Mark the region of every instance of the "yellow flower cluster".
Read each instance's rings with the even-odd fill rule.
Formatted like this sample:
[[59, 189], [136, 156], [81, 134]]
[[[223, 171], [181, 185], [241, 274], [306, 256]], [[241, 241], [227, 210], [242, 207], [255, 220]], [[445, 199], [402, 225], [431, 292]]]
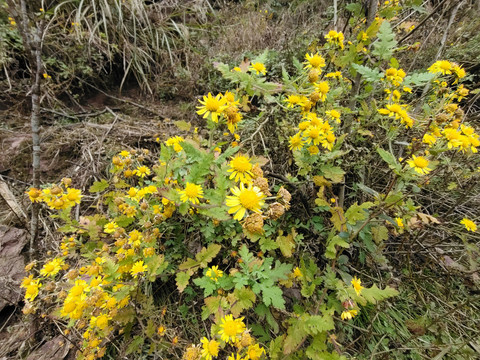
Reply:
[[26, 193], [32, 202], [45, 202], [51, 209], [60, 210], [68, 209], [80, 203], [82, 197], [81, 190], [70, 187], [72, 181], [68, 178], [64, 178], [60, 184], [61, 185], [53, 185], [46, 187], [41, 190], [36, 188], [30, 188]]
[[[289, 149], [293, 151], [299, 151], [303, 149], [305, 145], [309, 145], [307, 150], [310, 155], [317, 155], [320, 151], [317, 145], [320, 145], [327, 150], [331, 151], [335, 145], [336, 137], [334, 133], [334, 127], [329, 123], [328, 119], [319, 118], [317, 114], [313, 112], [308, 112], [303, 115], [303, 121], [298, 126], [299, 131], [293, 136], [289, 137]], [[336, 124], [340, 124], [340, 119], [341, 113], [337, 110], [333, 109], [325, 112], [329, 119], [334, 120]]]
[[112, 164], [113, 166], [111, 172], [116, 173], [122, 171], [125, 178], [129, 178], [135, 175], [143, 180], [147, 176], [151, 175], [151, 169], [144, 165], [142, 163], [147, 155], [149, 155], [149, 150], [144, 149], [140, 151], [134, 150], [123, 150], [112, 158]]
[[[153, 219], [159, 216], [163, 219], [171, 216], [175, 208], [174, 203], [163, 197], [159, 196], [157, 187], [153, 185], [131, 187], [124, 190], [117, 189], [110, 205], [112, 211], [117, 207], [119, 217], [106, 220], [102, 217], [83, 217], [72, 229], [75, 234], [61, 240], [60, 251], [63, 256], [47, 260], [38, 271], [36, 276], [32, 273], [22, 281], [21, 287], [25, 290], [25, 304], [24, 313], [29, 314], [35, 311], [41, 301], [51, 301], [52, 295], [56, 295], [59, 315], [67, 320], [78, 330], [82, 330], [83, 342], [81, 347], [83, 357], [88, 359], [101, 358], [106, 350], [105, 341], [114, 329], [118, 313], [130, 303], [132, 294], [136, 294], [134, 283], [143, 281], [152, 274], [164, 257], [158, 254], [156, 248], [161, 247], [158, 240], [161, 235], [159, 229], [145, 224], [142, 230], [136, 229], [127, 232], [120, 222], [123, 215], [134, 216], [138, 213], [149, 214]], [[54, 202], [60, 199], [69, 204], [80, 203], [81, 191], [71, 188], [71, 179], [63, 179], [61, 184], [50, 186], [42, 190], [30, 189], [27, 193], [32, 201], [38, 202], [42, 201], [51, 207], [60, 210], [67, 207]], [[83, 259], [91, 259], [70, 270], [60, 280], [59, 275], [70, 266], [64, 262], [82, 241], [75, 239], [87, 233], [95, 238], [96, 248], [86, 251], [82, 247]], [[133, 166], [134, 160], [129, 152], [124, 151], [117, 155], [121, 162], [116, 161], [117, 171], [121, 171], [126, 166]], [[139, 165], [136, 170], [140, 182], [148, 173]], [[29, 264], [25, 271], [34, 271], [35, 264]], [[78, 264], [78, 257], [74, 256], [75, 264]], [[155, 209], [150, 203], [159, 205]]]
[[446, 60], [441, 60], [437, 61], [428, 68], [429, 73], [435, 73], [435, 74], [439, 73], [443, 75], [447, 75], [454, 74], [457, 78], [457, 80], [465, 77], [466, 76], [466, 72], [465, 71], [462, 67], [457, 64], [450, 62]]
[[[258, 164], [253, 164], [249, 156], [244, 154], [239, 153], [230, 160], [227, 172], [231, 173], [229, 178], [240, 184], [237, 186], [233, 186], [230, 190], [232, 195], [226, 197], [226, 204], [229, 208], [228, 212], [234, 215], [234, 219], [240, 221], [244, 219], [245, 215], [249, 215], [242, 223], [243, 228], [250, 234], [258, 234], [263, 233], [264, 216], [262, 212], [262, 208], [265, 204], [266, 197], [271, 195], [269, 188], [268, 180], [263, 176], [263, 172]], [[278, 201], [270, 205], [266, 213], [266, 217], [273, 219], [277, 219], [289, 208], [290, 194], [282, 187], [277, 194]], [[285, 196], [279, 194], [283, 191]]]
[[[447, 86], [446, 82], [441, 82], [437, 80], [435, 83], [439, 86], [436, 90], [437, 95], [441, 95], [443, 99], [443, 108], [440, 112], [436, 114], [427, 131], [422, 138], [422, 142], [426, 144], [431, 148], [435, 146], [441, 148], [446, 145], [448, 149], [457, 149], [465, 153], [477, 153], [480, 145], [480, 137], [472, 126], [464, 123], [464, 112], [459, 107], [459, 103], [468, 95], [469, 91], [461, 84], [456, 90], [452, 90]], [[460, 75], [465, 76], [463, 69], [458, 71], [458, 66], [447, 61], [437, 61], [430, 69], [443, 74], [449, 74], [449, 71], [456, 74], [460, 71]], [[457, 80], [462, 77], [457, 75]]]
[[338, 32], [334, 30], [330, 30], [326, 36], [325, 34], [325, 38], [329, 44], [335, 45], [341, 48], [342, 50], [344, 47], [344, 35], [342, 32]]
[[410, 128], [412, 127], [414, 122], [412, 118], [408, 115], [407, 110], [407, 105], [403, 105], [396, 103], [392, 103], [394, 104], [387, 104], [385, 108], [378, 109], [378, 112], [383, 115], [388, 115], [389, 117], [393, 117], [396, 119], [400, 119], [402, 124], [406, 124], [405, 125], [406, 128]]
[[216, 325], [217, 331], [212, 331], [213, 336], [212, 340], [205, 337], [201, 339], [199, 345], [193, 345], [186, 349], [182, 358], [186, 360], [211, 360], [218, 357], [221, 350], [230, 354], [226, 360], [260, 360], [266, 353], [265, 349], [256, 342], [255, 338], [250, 335], [250, 330], [247, 330], [243, 318], [234, 319], [232, 315], [227, 315], [221, 319], [219, 324]]
[[165, 144], [170, 147], [173, 147], [174, 151], [178, 153], [182, 151], [183, 150], [183, 146], [182, 148], [181, 143], [185, 141], [183, 137], [179, 136], [173, 136], [165, 141]]
[[[224, 94], [220, 93], [213, 97], [211, 93], [203, 97], [203, 100], [199, 100], [202, 106], [197, 106], [197, 114], [203, 115], [203, 118], [207, 118], [215, 123], [219, 123], [219, 121], [225, 119], [228, 129], [233, 135], [242, 119], [242, 115], [239, 111], [238, 105], [240, 101], [235, 99], [235, 94], [228, 91]], [[255, 69], [258, 73], [264, 73], [265, 70], [259, 65], [264, 65], [257, 62]]]

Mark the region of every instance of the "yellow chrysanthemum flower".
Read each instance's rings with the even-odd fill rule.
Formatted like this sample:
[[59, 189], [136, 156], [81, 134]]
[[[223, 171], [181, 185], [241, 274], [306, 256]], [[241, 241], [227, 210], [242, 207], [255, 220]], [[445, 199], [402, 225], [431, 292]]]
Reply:
[[398, 119], [402, 120], [400, 121], [405, 124], [406, 128], [412, 127], [413, 123], [413, 119], [409, 116], [406, 110], [406, 105], [402, 105], [395, 103], [390, 105], [386, 105], [386, 108], [384, 108], [378, 109], [378, 112], [383, 115], [394, 116], [396, 120], [397, 119]]
[[223, 277], [223, 271], [218, 269], [218, 266], [212, 266], [208, 271], [207, 269], [206, 276], [208, 277], [216, 282], [218, 279], [219, 278]]
[[325, 40], [326, 39], [328, 43], [333, 44], [339, 46], [342, 50], [344, 47], [344, 43], [343, 45], [344, 40], [344, 36], [342, 32], [338, 32], [334, 30], [330, 30], [328, 34], [326, 35], [325, 36]]
[[431, 170], [432, 169], [428, 168], [429, 162], [425, 157], [421, 156], [416, 157], [415, 155], [412, 155], [412, 159], [407, 161], [407, 162], [412, 169], [413, 167], [415, 171], [421, 175], [428, 174]]
[[221, 319], [220, 330], [218, 333], [221, 337], [221, 340], [230, 343], [235, 343], [237, 339], [237, 336], [242, 334], [245, 330], [245, 325], [243, 322], [243, 317], [237, 319], [233, 319], [233, 315], [230, 314]]
[[305, 56], [306, 61], [304, 62], [305, 66], [305, 68], [314, 68], [318, 70], [321, 70], [321, 68], [325, 67], [326, 63], [325, 64], [325, 60], [318, 52], [314, 54], [308, 54], [308, 52]]
[[395, 220], [396, 223], [399, 228], [403, 228], [404, 226], [403, 219], [399, 217], [396, 217]]
[[220, 343], [214, 340], [209, 340], [205, 337], [201, 339], [202, 346], [202, 350], [201, 354], [203, 359], [207, 360], [211, 360], [213, 356], [214, 357], [217, 357], [218, 355]]
[[90, 319], [90, 327], [94, 328], [95, 327], [101, 330], [104, 330], [108, 325], [110, 319], [111, 321], [111, 317], [106, 314], [102, 314], [98, 316], [92, 316]]
[[302, 138], [301, 135], [301, 133], [298, 133], [291, 137], [289, 137], [289, 149], [293, 151], [302, 149], [305, 142]]
[[341, 317], [342, 320], [350, 320], [358, 314], [358, 310], [354, 309], [349, 309], [351, 310], [346, 310], [342, 312]]
[[131, 275], [135, 278], [139, 275], [138, 274], [142, 273], [146, 271], [147, 271], [147, 267], [142, 260], [135, 262], [130, 271]]
[[197, 185], [192, 183], [187, 182], [187, 183], [184, 190], [178, 191], [181, 195], [181, 201], [185, 203], [189, 201], [194, 204], [198, 204], [199, 203], [199, 199], [203, 198], [203, 191], [201, 185]]
[[428, 68], [429, 73], [441, 73], [444, 75], [452, 74], [453, 66], [454, 65], [450, 62], [445, 60], [441, 60], [437, 61]]
[[82, 190], [71, 188], [69, 188], [68, 187], [66, 196], [67, 200], [76, 204], [80, 204], [81, 198], [82, 198], [81, 191]]
[[28, 195], [31, 202], [38, 202], [42, 201], [42, 191], [38, 189], [34, 188], [30, 188], [28, 192], [25, 193]]
[[320, 95], [320, 99], [322, 102], [326, 100], [327, 93], [329, 92], [330, 88], [330, 87], [328, 83], [329, 82], [323, 81], [315, 85], [317, 91]]
[[342, 122], [340, 120], [341, 113], [338, 111], [334, 109], [331, 110], [327, 111], [326, 110], [326, 115], [337, 122], [338, 123]]
[[318, 154], [320, 150], [319, 150], [318, 146], [312, 145], [307, 148], [307, 149], [310, 155], [314, 155]]
[[198, 101], [204, 106], [197, 106], [197, 114], [203, 115], [203, 118], [207, 118], [211, 115], [211, 120], [216, 123], [218, 123], [219, 117], [222, 113], [225, 108], [226, 100], [221, 94], [216, 95], [218, 96], [213, 97], [211, 93], [208, 93], [208, 96], [203, 96], [203, 100]]
[[253, 177], [253, 173], [251, 172], [253, 165], [252, 165], [248, 156], [240, 154], [238, 154], [233, 158], [232, 158], [229, 164], [231, 168], [226, 171], [231, 173], [229, 177], [230, 179], [234, 179], [235, 182], [239, 181], [243, 183], [249, 183]]
[[294, 94], [290, 95], [283, 101], [287, 103], [287, 108], [293, 108], [297, 105], [301, 106], [301, 107], [305, 105], [308, 100], [305, 96], [298, 95]]
[[146, 176], [151, 174], [151, 170], [146, 166], [140, 166], [135, 169], [134, 172], [138, 177], [143, 178]]
[[361, 286], [361, 280], [359, 279], [355, 276], [351, 281], [352, 286], [353, 286], [355, 291], [357, 295], [360, 295], [361, 291], [361, 290], [365, 287]]
[[309, 126], [303, 133], [303, 135], [306, 139], [307, 144], [311, 144], [313, 141], [313, 145], [317, 145], [320, 144], [321, 140], [322, 130], [317, 126]]
[[322, 147], [323, 147], [329, 150], [331, 152], [335, 143], [336, 138], [333, 132], [329, 131], [331, 132], [326, 133], [325, 137], [321, 140]]
[[264, 348], [260, 347], [259, 344], [254, 344], [256, 345], [250, 345], [247, 350], [248, 359], [251, 360], [260, 360], [261, 357], [265, 352]]
[[259, 62], [255, 62], [257, 63], [252, 63], [250, 67], [249, 68], [250, 71], [255, 72], [256, 72], [257, 75], [261, 73], [261, 74], [266, 75], [266, 68], [264, 64]]
[[33, 301], [39, 293], [39, 289], [42, 285], [39, 279], [33, 279], [33, 275], [32, 275], [28, 278], [27, 282], [25, 278], [22, 282], [22, 288], [23, 286], [26, 290], [25, 297], [26, 300]]
[[44, 276], [54, 276], [61, 270], [62, 266], [64, 263], [62, 259], [56, 258], [46, 263], [40, 271], [40, 274]]
[[115, 223], [117, 222], [108, 222], [104, 227], [104, 232], [107, 233], [114, 233], [118, 227], [119, 226]]
[[248, 210], [257, 213], [261, 213], [261, 208], [264, 204], [264, 200], [265, 196], [258, 187], [254, 186], [251, 183], [246, 189], [242, 182], [239, 187], [235, 187], [231, 188], [233, 196], [227, 196], [226, 200], [226, 204], [229, 208], [228, 213], [235, 214], [234, 219], [238, 220], [242, 220]]
[[464, 218], [459, 222], [464, 225], [467, 230], [470, 231], [475, 232], [477, 230], [477, 226], [473, 221], [466, 218]]
[[435, 136], [433, 134], [429, 133], [425, 133], [425, 135], [423, 137], [422, 142], [428, 144], [430, 148], [432, 146], [436, 143], [437, 140]]

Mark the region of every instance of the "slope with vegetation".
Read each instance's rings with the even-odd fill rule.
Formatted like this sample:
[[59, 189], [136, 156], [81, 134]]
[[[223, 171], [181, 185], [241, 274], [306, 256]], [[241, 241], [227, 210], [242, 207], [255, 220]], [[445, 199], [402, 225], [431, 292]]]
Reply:
[[[30, 260], [20, 287], [24, 295], [23, 321], [35, 330], [22, 348], [6, 347], [2, 356], [25, 357], [49, 337], [60, 335], [71, 359], [115, 358], [246, 359], [406, 359], [477, 358], [480, 347], [478, 327], [478, 182], [480, 175], [478, 120], [476, 115], [475, 64], [459, 62], [467, 42], [447, 48], [452, 24], [474, 6], [467, 2], [374, 1], [325, 4], [319, 1], [172, 2], [112, 1], [31, 2], [8, 0], [4, 7], [11, 14], [1, 31], [10, 46], [2, 49], [5, 83], [11, 85], [3, 104], [12, 104], [8, 114], [31, 119], [34, 150], [33, 183], [20, 189], [32, 204]], [[17, 165], [3, 161], [11, 167], [5, 178], [30, 182], [28, 157]], [[441, 43], [436, 52], [424, 37], [427, 27], [444, 23], [444, 33], [429, 34]], [[8, 117], [5, 126], [18, 132], [26, 124]], [[31, 103], [31, 113], [20, 113], [21, 104]], [[459, 59], [443, 60], [445, 50]], [[46, 166], [47, 155], [61, 156]]]

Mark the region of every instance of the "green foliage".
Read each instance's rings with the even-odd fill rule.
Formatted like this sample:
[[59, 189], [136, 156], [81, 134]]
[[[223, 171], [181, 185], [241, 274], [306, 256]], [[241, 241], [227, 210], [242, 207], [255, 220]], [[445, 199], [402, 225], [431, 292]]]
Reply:
[[[461, 69], [450, 63], [436, 64], [451, 68], [452, 75], [433, 70], [406, 75], [398, 59], [392, 57], [397, 47], [396, 35], [389, 21], [398, 11], [398, 5], [382, 6], [382, 16], [365, 27], [358, 3], [347, 6], [352, 15], [352, 37], [333, 31], [328, 33], [322, 46], [312, 46], [304, 60], [293, 59], [291, 66], [277, 65], [278, 79], [269, 70], [269, 51], [234, 67], [218, 62], [215, 67], [233, 90], [203, 97], [197, 108], [209, 132], [193, 130], [185, 120], [175, 123], [182, 133], [167, 139], [153, 156], [147, 151], [122, 151], [112, 159], [111, 180], [96, 181], [89, 190], [99, 196], [94, 215], [74, 220], [71, 211], [82, 199], [68, 183], [28, 191], [30, 198], [58, 211], [64, 235], [58, 256], [48, 268], [59, 269], [52, 276], [43, 268], [37, 277], [25, 280], [27, 304], [48, 297], [44, 284], [58, 276], [58, 289], [66, 289], [54, 302], [57, 314], [84, 338], [80, 348], [84, 357], [101, 354], [92, 337], [107, 343], [118, 330], [126, 335], [124, 353], [133, 354], [150, 346], [153, 352], [163, 347], [164, 357], [180, 357], [170, 344], [175, 344], [177, 325], [154, 332], [154, 325], [165, 320], [156, 312], [159, 292], [178, 293], [170, 310], [189, 326], [203, 319], [210, 329], [188, 342], [219, 341], [221, 357], [234, 350], [238, 358], [253, 350], [253, 343], [234, 349], [232, 344], [248, 343], [250, 332], [242, 329], [247, 318], [253, 334], [268, 348], [268, 359], [344, 359], [349, 352], [341, 345], [355, 339], [357, 326], [375, 310], [382, 314], [381, 303], [400, 295], [396, 289], [385, 285], [392, 272], [384, 248], [398, 242], [385, 241], [409, 233], [418, 235], [440, 221], [421, 208], [422, 197], [416, 196], [453, 169], [452, 179], [473, 179], [476, 172], [463, 170], [459, 158], [472, 160], [479, 138], [458, 109], [463, 96]], [[412, 116], [412, 88], [430, 84], [431, 91]], [[251, 141], [261, 135], [265, 158], [259, 157], [259, 148]], [[467, 246], [473, 272], [476, 268], [474, 245]], [[225, 341], [225, 322], [238, 332]], [[64, 261], [74, 268], [65, 276], [59, 274]], [[272, 172], [264, 176], [261, 168], [269, 157]], [[276, 135], [264, 144], [263, 126]], [[184, 350], [184, 356], [201, 348], [197, 345]], [[373, 276], [387, 269], [378, 282]], [[104, 42], [112, 35], [106, 32]]]
[[397, 41], [395, 39], [395, 35], [392, 29], [391, 24], [387, 21], [383, 21], [381, 24], [377, 34], [378, 40], [373, 44], [374, 50], [373, 48], [372, 54], [378, 57], [383, 60], [389, 60], [393, 53], [397, 45]]

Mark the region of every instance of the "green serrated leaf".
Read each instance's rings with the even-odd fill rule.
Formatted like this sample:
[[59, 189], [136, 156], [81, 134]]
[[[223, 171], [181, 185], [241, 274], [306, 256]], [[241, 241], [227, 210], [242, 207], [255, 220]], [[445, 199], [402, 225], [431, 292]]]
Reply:
[[334, 322], [332, 316], [328, 314], [324, 315], [316, 315], [308, 316], [303, 322], [304, 328], [306, 333], [310, 335], [316, 335], [320, 333], [332, 330], [335, 328]]
[[352, 64], [352, 68], [356, 70], [362, 77], [366, 82], [375, 82], [379, 81], [382, 77], [383, 74], [376, 68], [371, 69], [363, 65], [357, 64]]
[[356, 224], [359, 221], [364, 220], [367, 218], [367, 214], [369, 214], [365, 211], [375, 205], [371, 202], [365, 202], [359, 205], [356, 201], [345, 213], [345, 217], [348, 223], [352, 225]]
[[250, 288], [242, 287], [234, 290], [233, 295], [235, 300], [230, 310], [235, 317], [238, 317], [243, 311], [252, 308], [256, 300], [256, 297], [254, 293]]
[[115, 219], [115, 223], [116, 221], [117, 225], [124, 228], [128, 226], [134, 222], [135, 220], [135, 218], [133, 217], [129, 217], [125, 215], [123, 215], [116, 218]]
[[374, 49], [373, 48], [372, 54], [384, 60], [389, 60], [392, 55], [394, 50], [397, 45], [397, 41], [395, 39], [395, 35], [392, 29], [391, 24], [387, 21], [383, 21], [378, 31], [377, 35], [378, 39], [373, 45]]
[[283, 347], [283, 354], [286, 355], [291, 354], [303, 340], [307, 334], [303, 325], [302, 320], [298, 319], [290, 319], [291, 324], [287, 331], [287, 335], [284, 342]]
[[219, 252], [221, 248], [221, 245], [217, 244], [210, 244], [207, 248], [203, 248], [200, 252], [196, 254], [196, 257], [195, 257], [198, 262], [200, 267], [204, 268], [208, 266], [208, 263], [212, 261], [214, 257], [216, 257]]
[[288, 234], [285, 236], [279, 236], [275, 239], [283, 256], [287, 257], [291, 257], [294, 249], [295, 249], [295, 243], [294, 238], [292, 234]]
[[132, 341], [128, 346], [125, 353], [127, 355], [129, 355], [139, 350], [144, 343], [144, 337], [142, 336], [135, 336]]
[[283, 293], [281, 289], [279, 287], [275, 286], [265, 286], [261, 283], [260, 286], [262, 293], [262, 297], [263, 303], [267, 306], [272, 306], [279, 309], [285, 309], [285, 302], [283, 298]]
[[388, 229], [384, 226], [375, 226], [371, 228], [372, 236], [373, 236], [373, 240], [378, 244], [388, 239]]
[[327, 241], [327, 245], [325, 253], [325, 257], [329, 259], [335, 259], [336, 255], [336, 246], [339, 246], [343, 248], [349, 248], [350, 246], [348, 242], [344, 239], [343, 239], [338, 235], [336, 235], [329, 240]]
[[89, 188], [89, 192], [91, 193], [95, 193], [103, 191], [108, 188], [109, 184], [105, 179], [100, 180], [102, 181], [97, 181], [93, 183], [93, 185]]
[[190, 274], [187, 272], [178, 272], [176, 275], [176, 281], [177, 289], [178, 289], [180, 293], [184, 291], [188, 284], [190, 279]]
[[179, 120], [181, 121], [174, 121], [174, 123], [177, 127], [179, 130], [184, 131], [189, 131], [191, 127], [191, 125], [190, 123], [183, 120]]
[[340, 183], [343, 181], [345, 173], [341, 168], [336, 166], [326, 164], [321, 166], [320, 167], [320, 172], [321, 170], [323, 176], [328, 179], [333, 183]]
[[378, 153], [384, 161], [388, 164], [390, 168], [395, 169], [397, 169], [400, 165], [397, 161], [394, 155], [393, 155], [389, 152], [381, 148], [377, 148], [377, 151]]
[[392, 288], [388, 286], [384, 289], [382, 290], [378, 288], [376, 284], [375, 284], [371, 287], [362, 289], [361, 294], [361, 295], [366, 301], [370, 303], [375, 304], [379, 301], [387, 299], [398, 295], [399, 293], [397, 290]]
[[412, 86], [422, 86], [431, 81], [435, 76], [436, 75], [434, 73], [426, 72], [423, 73], [414, 73], [409, 75], [405, 77], [404, 81], [404, 85], [407, 86], [411, 85]]
[[201, 214], [209, 217], [219, 221], [224, 221], [229, 220], [232, 218], [231, 217], [228, 213], [228, 208], [223, 205], [219, 205], [217, 206], [205, 209], [198, 209], [198, 212]]
[[[267, 268], [266, 269], [267, 265], [266, 259], [267, 260], [272, 258], [266, 258], [264, 263], [265, 271], [268, 271], [268, 277], [271, 281], [285, 280], [288, 278], [288, 274], [292, 271], [293, 264], [289, 264], [281, 263], [278, 259], [275, 263], [275, 267], [269, 270]], [[270, 267], [269, 265], [268, 268]]]
[[213, 294], [217, 287], [216, 283], [211, 279], [205, 276], [204, 277], [198, 278], [193, 280], [194, 284], [198, 286], [204, 290], [204, 297], [207, 297]]

